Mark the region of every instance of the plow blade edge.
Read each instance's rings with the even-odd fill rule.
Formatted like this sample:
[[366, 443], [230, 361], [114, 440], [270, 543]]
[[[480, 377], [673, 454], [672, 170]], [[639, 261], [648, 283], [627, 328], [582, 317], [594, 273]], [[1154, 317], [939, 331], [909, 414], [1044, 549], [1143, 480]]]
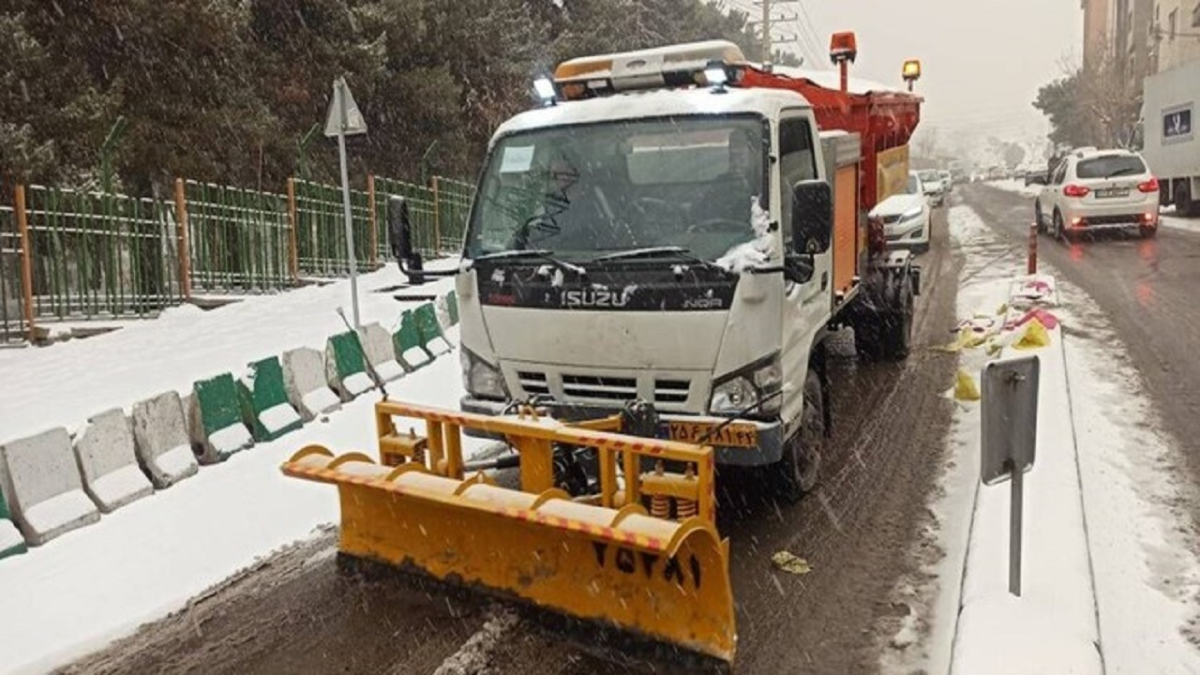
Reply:
[[353, 453], [336, 457], [320, 446], [309, 446], [281, 467], [288, 476], [337, 485], [341, 509], [340, 552], [421, 572], [442, 581], [491, 591], [576, 618], [599, 622], [726, 661], [733, 661], [736, 644], [732, 597], [728, 571], [728, 544], [710, 523], [695, 517], [680, 523], [652, 517], [638, 504], [618, 509], [578, 503], [557, 489], [531, 494], [495, 486], [481, 475], [464, 481], [438, 476], [413, 463], [396, 468], [376, 464], [365, 455]]

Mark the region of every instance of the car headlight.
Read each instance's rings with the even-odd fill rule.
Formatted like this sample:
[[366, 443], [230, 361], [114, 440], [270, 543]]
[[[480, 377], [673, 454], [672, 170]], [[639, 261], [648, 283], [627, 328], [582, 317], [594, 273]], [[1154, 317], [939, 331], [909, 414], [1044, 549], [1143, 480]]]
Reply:
[[922, 215], [923, 209], [919, 206], [903, 213], [901, 217], [901, 221], [905, 221], [913, 219], [918, 217]]
[[486, 399], [505, 400], [509, 398], [509, 393], [505, 384], [503, 376], [499, 369], [489, 364], [467, 349], [460, 346], [460, 360], [462, 368], [463, 385], [467, 392], [473, 396]]
[[768, 416], [780, 414], [782, 399], [777, 395], [782, 385], [782, 369], [777, 354], [767, 359], [756, 362], [747, 367], [718, 379], [714, 384], [708, 408], [711, 414], [722, 415], [732, 415], [758, 405], [750, 414], [754, 416]]

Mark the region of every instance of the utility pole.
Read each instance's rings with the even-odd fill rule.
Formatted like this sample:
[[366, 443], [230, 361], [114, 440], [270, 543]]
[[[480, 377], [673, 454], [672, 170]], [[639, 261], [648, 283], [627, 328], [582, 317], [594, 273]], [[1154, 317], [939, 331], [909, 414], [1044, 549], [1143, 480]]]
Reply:
[[[781, 7], [792, 5], [807, 14], [799, 0], [744, 0], [736, 7], [751, 16], [758, 11], [758, 19], [747, 22], [752, 25], [757, 25], [760, 31], [761, 45], [761, 61], [765, 70], [770, 71], [772, 65], [774, 48], [783, 44], [798, 43], [802, 48], [802, 52], [807, 56], [815, 50], [819, 53], [819, 46], [815, 41], [813, 27], [800, 24], [801, 17], [798, 13], [780, 14]], [[778, 35], [775, 31], [778, 25], [792, 23], [796, 30], [785, 35]]]

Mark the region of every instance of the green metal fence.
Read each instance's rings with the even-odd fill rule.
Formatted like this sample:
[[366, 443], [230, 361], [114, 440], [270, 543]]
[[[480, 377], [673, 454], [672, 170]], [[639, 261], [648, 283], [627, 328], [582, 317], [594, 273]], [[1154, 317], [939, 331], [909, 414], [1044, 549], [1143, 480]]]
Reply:
[[20, 238], [16, 226], [16, 219], [12, 208], [0, 206], [0, 344], [21, 342], [26, 339], [27, 327], [25, 323], [23, 286], [21, 282]]
[[289, 262], [289, 223], [287, 198], [283, 195], [191, 181], [187, 181], [185, 186], [191, 282], [193, 289], [218, 292], [275, 290], [291, 286], [293, 282]]
[[32, 269], [32, 295], [35, 316], [58, 318], [145, 315], [181, 302], [177, 241], [170, 203], [109, 193], [81, 192], [32, 185], [27, 192], [27, 211]]
[[474, 193], [474, 186], [468, 183], [436, 176], [429, 187], [378, 177], [375, 179], [377, 218], [379, 223], [380, 255], [391, 257], [391, 239], [393, 235], [387, 216], [388, 203], [392, 197], [403, 197], [408, 205], [410, 221], [413, 233], [413, 247], [426, 258], [434, 258], [458, 253], [462, 248], [469, 212]]
[[[349, 269], [342, 192], [340, 187], [295, 179], [295, 191], [297, 254], [300, 273], [317, 276], [339, 276], [349, 274]], [[359, 272], [371, 269], [371, 217], [368, 192], [351, 190], [351, 206], [356, 263]]]
[[457, 254], [462, 250], [471, 206], [474, 196], [475, 188], [473, 184], [447, 178], [438, 177], [434, 179], [437, 192], [439, 229], [439, 254]]

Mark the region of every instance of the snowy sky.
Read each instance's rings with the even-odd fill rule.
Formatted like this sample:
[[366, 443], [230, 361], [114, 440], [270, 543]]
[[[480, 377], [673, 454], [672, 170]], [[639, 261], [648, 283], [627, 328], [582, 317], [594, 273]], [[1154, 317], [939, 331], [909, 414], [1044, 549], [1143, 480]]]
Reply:
[[921, 58], [925, 73], [917, 87], [928, 99], [924, 112], [925, 123], [943, 132], [967, 130], [1003, 136], [1044, 130], [1043, 117], [1030, 106], [1040, 85], [1060, 75], [1062, 58], [1066, 56], [1078, 61], [1081, 50], [1083, 16], [1079, 0], [802, 0], [781, 5], [776, 13], [807, 16], [822, 50], [822, 66], [826, 66], [829, 34], [839, 30], [854, 30], [858, 36], [859, 57], [854, 69], [859, 76], [887, 83], [898, 83], [901, 65], [906, 58]]

